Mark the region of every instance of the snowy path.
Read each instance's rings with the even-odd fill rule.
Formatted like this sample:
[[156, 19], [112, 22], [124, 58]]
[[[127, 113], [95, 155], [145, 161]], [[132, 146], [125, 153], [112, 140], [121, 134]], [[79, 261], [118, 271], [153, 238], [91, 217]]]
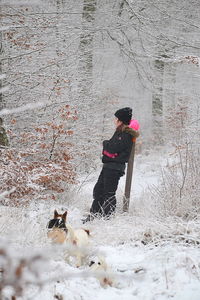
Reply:
[[[135, 215], [133, 210], [128, 214], [120, 214], [120, 208], [115, 218], [108, 221], [98, 220], [85, 225], [91, 232], [91, 242], [96, 250], [96, 255], [100, 254], [104, 256], [109, 266], [113, 271], [115, 279], [114, 287], [103, 288], [95, 277], [91, 276], [89, 267], [86, 265], [80, 269], [67, 265], [60, 252], [52, 250], [46, 236], [46, 224], [51, 217], [54, 209], [63, 210], [68, 209], [68, 222], [76, 227], [82, 226], [80, 221], [84, 211], [88, 209], [91, 202], [91, 192], [96, 178], [94, 173], [93, 178], [84, 183], [79, 193], [73, 198], [60, 204], [52, 203], [36, 203], [27, 208], [17, 208], [1, 207], [0, 222], [1, 237], [9, 240], [15, 256], [26, 255], [36, 251], [47, 254], [50, 260], [49, 266], [41, 271], [48, 283], [44, 285], [40, 291], [35, 288], [29, 288], [23, 300], [34, 299], [51, 300], [55, 299], [64, 300], [89, 300], [93, 299], [100, 300], [165, 300], [169, 299], [178, 300], [200, 300], [200, 263], [199, 228], [200, 222], [183, 222], [179, 220], [169, 219], [164, 222], [155, 220], [141, 215]], [[162, 160], [138, 158], [135, 165], [133, 187], [132, 193], [134, 201], [139, 200], [144, 190], [148, 184], [153, 184], [157, 182], [157, 168], [162, 164]], [[120, 198], [123, 190], [124, 178], [120, 184], [118, 194]]]
[[[53, 300], [55, 295], [64, 297], [56, 299], [79, 300], [89, 300], [94, 298], [98, 300], [165, 300], [169, 299], [182, 300], [200, 300], [200, 256], [199, 245], [191, 244], [187, 244], [183, 242], [175, 243], [175, 239], [171, 238], [174, 228], [174, 224], [166, 230], [165, 224], [155, 224], [151, 221], [146, 222], [139, 217], [137, 218], [127, 215], [117, 217], [109, 221], [97, 220], [87, 226], [91, 230], [92, 242], [98, 254], [104, 255], [107, 262], [113, 271], [115, 276], [115, 287], [111, 287], [103, 288], [95, 277], [90, 276], [89, 266], [85, 266], [80, 269], [78, 269], [65, 263], [61, 255], [57, 252], [53, 252], [48, 272], [43, 270], [45, 278], [50, 278], [49, 283], [45, 285], [39, 293], [35, 288], [28, 290], [28, 294], [22, 299], [34, 299]], [[1, 231], [5, 237], [9, 237], [14, 249], [19, 249], [22, 255], [35, 249], [42, 253], [49, 253], [49, 243], [46, 237], [46, 230], [45, 226], [48, 219], [49, 211], [54, 210], [52, 205], [48, 211], [41, 213], [41, 207], [31, 211], [16, 209], [9, 209], [6, 217], [6, 212], [7, 208], [2, 208], [3, 215], [1, 217], [1, 221], [7, 217], [7, 226], [3, 227], [4, 222], [1, 223]], [[81, 211], [71, 208], [70, 223], [78, 223], [77, 218], [81, 216]], [[152, 238], [145, 235], [152, 224]], [[165, 234], [165, 238], [161, 240], [161, 233]], [[197, 228], [191, 233], [195, 236]], [[58, 279], [51, 282], [52, 277]]]

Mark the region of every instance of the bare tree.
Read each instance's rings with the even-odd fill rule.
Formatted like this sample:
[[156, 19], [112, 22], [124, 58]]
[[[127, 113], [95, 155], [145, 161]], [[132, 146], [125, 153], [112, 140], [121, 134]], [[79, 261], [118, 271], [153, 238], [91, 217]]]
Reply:
[[[78, 150], [74, 152], [77, 165], [85, 160], [78, 151], [87, 153], [89, 161], [88, 166], [95, 153], [102, 138], [98, 133], [103, 131], [107, 117], [112, 114], [116, 106], [129, 105], [133, 106], [136, 116], [140, 121], [144, 136], [146, 131], [145, 140], [150, 141], [154, 135], [159, 143], [165, 130], [163, 121], [165, 117], [167, 102], [172, 106], [180, 91], [176, 78], [186, 76], [190, 71], [186, 74], [180, 74], [177, 64], [188, 64], [189, 60], [180, 60], [181, 57], [198, 56], [199, 47], [198, 38], [199, 25], [198, 10], [194, 11], [187, 1], [174, 1], [142, 0], [135, 2], [127, 0], [108, 1], [104, 0], [73, 1], [69, 0], [47, 0], [36, 5], [13, 5], [1, 7], [2, 13], [2, 25], [9, 26], [4, 35], [3, 46], [4, 50], [1, 63], [2, 70], [7, 72], [7, 82], [11, 88], [4, 96], [4, 101], [8, 108], [38, 101], [48, 101], [47, 105], [34, 113], [27, 113], [22, 116], [17, 114], [13, 117], [19, 120], [17, 130], [31, 131], [35, 123], [40, 123], [57, 118], [55, 111], [63, 103], [76, 106], [79, 117], [73, 138]], [[196, 101], [197, 97], [191, 90], [188, 95]], [[173, 75], [169, 71], [169, 64], [173, 68]], [[108, 102], [113, 104], [106, 108]], [[109, 96], [109, 100], [106, 94], [109, 90]], [[199, 3], [195, 1], [198, 8]], [[7, 118], [12, 120], [13, 116]]]

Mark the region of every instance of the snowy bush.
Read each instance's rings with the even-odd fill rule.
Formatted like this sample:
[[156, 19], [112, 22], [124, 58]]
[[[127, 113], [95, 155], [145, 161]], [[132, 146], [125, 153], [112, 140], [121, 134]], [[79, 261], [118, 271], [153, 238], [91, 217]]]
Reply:
[[44, 267], [45, 259], [40, 255], [34, 255], [23, 257], [17, 256], [10, 246], [5, 242], [1, 241], [0, 246], [0, 299], [4, 300], [5, 299], [10, 299], [14, 300], [24, 295], [24, 294], [28, 288], [33, 285], [41, 288], [42, 286], [41, 276], [42, 272], [42, 267]]
[[[71, 162], [72, 158], [71, 152], [72, 144], [67, 141], [67, 137], [73, 135], [73, 131], [67, 129], [65, 122], [71, 119], [76, 120], [76, 112], [71, 112], [68, 105], [59, 110], [62, 122], [56, 123], [56, 121], [48, 122], [40, 126], [35, 127], [32, 132], [24, 132], [17, 135], [19, 147], [16, 148], [2, 149], [0, 158], [1, 162], [1, 170], [0, 168], [1, 181], [0, 192], [3, 192], [13, 190], [6, 198], [3, 203], [7, 203], [13, 205], [24, 204], [25, 202], [30, 200], [30, 196], [35, 196], [35, 198], [40, 198], [44, 199], [50, 197], [54, 200], [56, 193], [62, 193], [67, 188], [67, 184], [75, 183], [75, 173]], [[9, 136], [12, 138], [16, 137], [15, 132], [9, 132]], [[16, 123], [14, 119], [12, 123]]]
[[192, 143], [186, 143], [185, 145], [177, 146], [173, 154], [173, 158], [171, 164], [169, 161], [168, 165], [161, 170], [161, 183], [159, 186], [151, 188], [151, 193], [153, 201], [153, 209], [161, 216], [176, 216], [193, 218], [197, 217], [200, 212], [200, 200], [199, 196], [200, 192], [200, 161], [198, 151], [194, 149]]
[[194, 218], [200, 213], [200, 200], [199, 196], [200, 192], [200, 158], [199, 154], [200, 150], [199, 143], [199, 108], [197, 105], [197, 113], [195, 117], [194, 111], [195, 107], [190, 104], [191, 99], [182, 97], [174, 104], [174, 108], [169, 109], [165, 119], [165, 126], [166, 130], [165, 135], [165, 141], [168, 149], [172, 147], [172, 149], [168, 159], [167, 165], [161, 169], [160, 176], [160, 184], [151, 188], [152, 208], [152, 212], [157, 214], [159, 216], [174, 216]]

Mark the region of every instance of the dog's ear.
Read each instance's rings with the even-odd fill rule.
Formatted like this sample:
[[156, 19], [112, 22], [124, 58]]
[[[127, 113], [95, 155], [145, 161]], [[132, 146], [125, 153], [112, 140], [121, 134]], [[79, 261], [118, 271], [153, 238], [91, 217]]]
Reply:
[[56, 209], [54, 211], [54, 219], [58, 218], [59, 215]]
[[65, 222], [66, 221], [67, 213], [67, 211], [65, 211], [65, 212], [62, 216], [62, 220], [63, 218]]

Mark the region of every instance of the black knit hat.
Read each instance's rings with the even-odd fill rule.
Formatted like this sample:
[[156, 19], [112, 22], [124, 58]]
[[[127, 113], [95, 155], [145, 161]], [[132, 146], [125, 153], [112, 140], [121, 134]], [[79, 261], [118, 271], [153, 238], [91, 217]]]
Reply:
[[114, 115], [121, 121], [126, 125], [129, 125], [130, 122], [132, 117], [132, 109], [130, 107], [126, 107], [121, 109], [120, 109], [116, 111]]

